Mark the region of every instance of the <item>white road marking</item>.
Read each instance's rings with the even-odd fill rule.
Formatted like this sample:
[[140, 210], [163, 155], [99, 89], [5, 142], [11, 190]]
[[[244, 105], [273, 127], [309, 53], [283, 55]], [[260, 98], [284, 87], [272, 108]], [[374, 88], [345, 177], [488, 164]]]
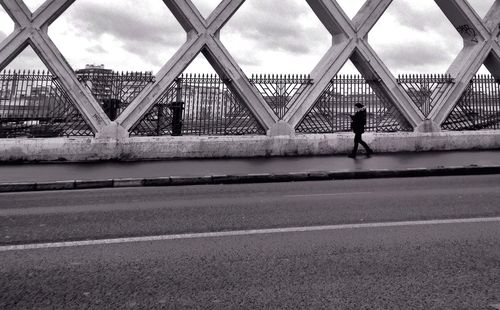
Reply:
[[320, 194], [305, 194], [287, 195], [283, 196], [286, 197], [293, 198], [296, 197], [312, 197], [331, 196], [350, 195], [358, 195], [367, 194], [371, 194], [374, 192], [347, 192], [343, 193], [338, 193]]
[[6, 246], [0, 246], [0, 252], [28, 250], [73, 247], [102, 245], [132, 243], [142, 242], [161, 241], [190, 239], [213, 238], [241, 236], [261, 235], [266, 234], [278, 234], [302, 232], [312, 232], [337, 230], [356, 229], [379, 228], [414, 226], [436, 225], [455, 224], [484, 223], [500, 222], [500, 217], [493, 217], [489, 218], [452, 219], [444, 220], [409, 221], [393, 222], [368, 223], [360, 224], [348, 224], [321, 226], [263, 229], [216, 232], [185, 234], [161, 235], [157, 236], [137, 237], [93, 240], [89, 240], [66, 242], [43, 243], [37, 244], [29, 244]]

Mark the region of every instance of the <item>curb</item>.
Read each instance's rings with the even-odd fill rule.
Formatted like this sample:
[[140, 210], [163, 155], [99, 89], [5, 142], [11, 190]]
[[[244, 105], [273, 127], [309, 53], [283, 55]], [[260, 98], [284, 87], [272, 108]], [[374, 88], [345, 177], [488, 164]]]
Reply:
[[316, 171], [306, 172], [298, 172], [271, 174], [249, 174], [198, 176], [177, 176], [139, 179], [141, 178], [108, 179], [98, 180], [78, 180], [43, 182], [32, 182], [0, 183], [0, 193], [13, 192], [45, 191], [66, 190], [112, 188], [147, 187], [201, 185], [234, 184], [313, 181], [338, 180], [361, 179], [418, 177], [474, 175], [483, 175], [500, 174], [500, 166], [456, 166], [429, 168], [412, 168], [396, 170], [383, 169], [361, 170]]

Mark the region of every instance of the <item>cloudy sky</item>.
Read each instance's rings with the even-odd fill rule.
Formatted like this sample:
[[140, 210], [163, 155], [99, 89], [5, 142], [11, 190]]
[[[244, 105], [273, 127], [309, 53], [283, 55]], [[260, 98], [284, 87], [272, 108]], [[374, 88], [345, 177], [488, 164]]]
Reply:
[[[142, 0], [138, 6], [136, 0], [77, 0], [49, 29], [49, 34], [74, 69], [82, 68], [87, 64], [104, 64], [108, 68], [123, 71], [158, 71], [185, 41], [185, 33], [161, 0]], [[331, 45], [331, 37], [304, 0], [246, 0], [242, 7], [224, 28], [221, 34], [222, 41], [247, 75], [255, 73], [309, 73]], [[407, 73], [444, 73], [462, 47], [461, 37], [432, 0], [394, 0], [386, 13], [369, 34], [369, 42], [394, 74]], [[39, 68], [43, 66], [28, 49], [10, 64], [9, 68]], [[365, 0], [337, 0], [349, 16], [353, 17]], [[13, 23], [0, 7], [0, 40], [13, 30]], [[203, 15], [207, 16], [220, 0], [193, 0]], [[484, 15], [495, 0], [468, 0], [480, 16]], [[201, 55], [186, 70], [190, 72], [213, 72]], [[44, 0], [25, 0], [26, 4], [34, 11]], [[342, 73], [355, 73], [355, 68], [347, 64]]]

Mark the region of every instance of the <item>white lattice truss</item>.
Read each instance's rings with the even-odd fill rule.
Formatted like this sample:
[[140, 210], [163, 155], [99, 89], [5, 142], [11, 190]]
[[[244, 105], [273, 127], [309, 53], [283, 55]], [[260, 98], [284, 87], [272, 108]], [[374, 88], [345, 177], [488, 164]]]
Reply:
[[[458, 101], [476, 72], [483, 63], [495, 78], [500, 79], [500, 46], [498, 40], [500, 29], [500, 0], [496, 0], [482, 20], [466, 0], [434, 0], [463, 38], [463, 48], [447, 71], [456, 81], [443, 89], [444, 94], [426, 119], [402, 88], [397, 83], [395, 78], [370, 45], [367, 38], [370, 31], [389, 6], [393, 0], [367, 0], [353, 19], [349, 19], [336, 0], [305, 0], [332, 36], [332, 46], [311, 73], [314, 84], [297, 99], [282, 121], [278, 119], [259, 92], [250, 84], [248, 79], [220, 40], [220, 31], [246, 0], [223, 0], [205, 20], [191, 0], [163, 0], [187, 33], [187, 40], [177, 52], [163, 67], [157, 75], [155, 83], [147, 87], [128, 107], [115, 122], [111, 122], [89, 90], [79, 83], [73, 70], [48, 35], [48, 26], [77, 0], [48, 0], [34, 12], [30, 11], [22, 0], [0, 0], [1, 5], [15, 22], [15, 31], [0, 44], [0, 69], [2, 69], [29, 45], [33, 48], [50, 71], [59, 78], [62, 86], [67, 92], [97, 136], [116, 135], [117, 130], [125, 135], [134, 127], [168, 87], [184, 70], [201, 51], [222, 79], [229, 81], [231, 89], [239, 95], [268, 133], [285, 128], [292, 132], [312, 107], [329, 82], [350, 58], [364, 78], [371, 80], [376, 79], [381, 82], [382, 90], [390, 101], [397, 106], [409, 123], [417, 130], [438, 130]], [[470, 31], [459, 31], [466, 28]]]

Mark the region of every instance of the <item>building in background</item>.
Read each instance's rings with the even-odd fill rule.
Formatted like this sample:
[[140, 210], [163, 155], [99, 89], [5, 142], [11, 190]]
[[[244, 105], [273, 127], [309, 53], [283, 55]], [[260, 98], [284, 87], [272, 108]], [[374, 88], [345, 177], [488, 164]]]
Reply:
[[154, 81], [154, 77], [152, 72], [117, 72], [113, 70], [105, 68], [104, 64], [98, 65], [87, 64], [85, 68], [75, 71], [79, 81], [87, 87], [95, 98], [101, 105], [104, 111], [111, 120], [115, 120], [146, 86]]
[[113, 70], [105, 68], [104, 64], [98, 65], [91, 64], [87, 64], [85, 69], [80, 69], [75, 71], [76, 74], [79, 80], [86, 85], [98, 101], [101, 101], [111, 96], [112, 88], [112, 79], [114, 74]]

